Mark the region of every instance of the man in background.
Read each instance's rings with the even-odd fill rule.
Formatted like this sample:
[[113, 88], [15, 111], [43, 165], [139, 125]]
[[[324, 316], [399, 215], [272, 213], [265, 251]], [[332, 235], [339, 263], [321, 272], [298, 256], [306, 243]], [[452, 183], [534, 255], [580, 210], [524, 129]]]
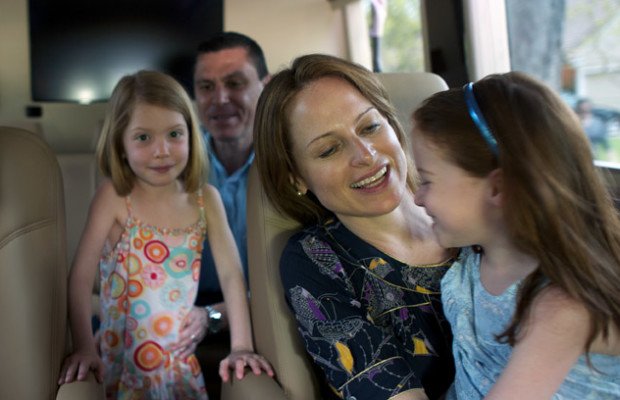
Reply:
[[[262, 49], [254, 40], [245, 35], [234, 32], [222, 32], [199, 44], [194, 73], [194, 94], [199, 118], [204, 132], [209, 162], [208, 182], [218, 189], [222, 198], [231, 230], [240, 253], [244, 274], [247, 283], [246, 206], [247, 178], [250, 165], [254, 158], [253, 145], [253, 124], [256, 105], [263, 88], [270, 78]], [[196, 354], [201, 364], [206, 381], [215, 378], [216, 382], [206, 382], [211, 397], [219, 399], [219, 379], [217, 371], [220, 360], [230, 352], [230, 344], [226, 311], [212, 255], [208, 243], [204, 243], [203, 249], [199, 289], [197, 300], [182, 334], [181, 341], [186, 335], [191, 339], [192, 347], [199, 343]]]

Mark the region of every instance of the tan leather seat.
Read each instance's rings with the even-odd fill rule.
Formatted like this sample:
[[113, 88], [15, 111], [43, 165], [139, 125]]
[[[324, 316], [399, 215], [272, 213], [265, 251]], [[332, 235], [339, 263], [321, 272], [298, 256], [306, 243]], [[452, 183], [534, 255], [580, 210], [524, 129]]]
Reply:
[[391, 102], [397, 109], [399, 119], [406, 133], [409, 133], [411, 128], [411, 116], [412, 112], [421, 102], [432, 94], [440, 91], [449, 89], [446, 83], [440, 76], [433, 73], [425, 72], [417, 72], [413, 73], [381, 73], [377, 74], [387, 91]]
[[[252, 375], [228, 385], [223, 385], [222, 399], [251, 399], [262, 400], [286, 399], [303, 400], [320, 399], [319, 382], [314, 375], [311, 361], [307, 356], [298, 334], [295, 321], [286, 304], [279, 276], [279, 262], [281, 253], [289, 237], [299, 226], [296, 222], [275, 212], [267, 200], [259, 181], [256, 166], [252, 165], [248, 180], [247, 206], [249, 281], [251, 296], [250, 302], [255, 344], [257, 351], [265, 356], [272, 364], [276, 373], [276, 380], [269, 379], [264, 375], [257, 377]], [[444, 80], [436, 74], [420, 72], [416, 73], [378, 74], [379, 78], [383, 82], [407, 132], [411, 126], [409, 119], [412, 111], [422, 100], [434, 93], [448, 88]]]
[[65, 221], [62, 180], [55, 156], [46, 143], [34, 134], [18, 128], [0, 126], [0, 314], [3, 318], [0, 339], [0, 399], [92, 399], [103, 398], [103, 387], [90, 381], [66, 385], [59, 389], [57, 383], [59, 371], [67, 349], [67, 274]]
[[98, 168], [95, 150], [102, 126], [102, 120], [91, 131], [91, 139], [89, 147], [79, 152], [57, 152], [56, 155], [62, 174], [65, 197], [65, 212], [67, 235], [67, 257], [71, 265], [87, 220], [89, 208], [101, 178]]

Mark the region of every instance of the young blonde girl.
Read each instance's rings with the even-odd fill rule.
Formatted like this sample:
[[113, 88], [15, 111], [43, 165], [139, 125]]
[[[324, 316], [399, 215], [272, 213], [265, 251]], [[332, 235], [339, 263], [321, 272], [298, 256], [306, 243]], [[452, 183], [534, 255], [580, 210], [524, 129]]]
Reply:
[[[92, 202], [87, 223], [71, 270], [69, 288], [69, 308], [74, 351], [66, 360], [61, 372], [60, 383], [84, 379], [90, 369], [104, 383], [107, 398], [139, 399], [206, 399], [207, 395], [199, 364], [193, 353], [195, 341], [183, 347], [180, 332], [194, 303], [199, 276], [201, 247], [206, 233], [213, 253], [229, 314], [232, 353], [222, 362], [220, 373], [224, 379], [228, 377], [228, 367], [236, 368], [241, 375], [243, 366], [251, 365], [257, 374], [263, 369], [271, 373], [270, 367], [263, 358], [253, 353], [249, 315], [238, 253], [228, 226], [219, 193], [212, 187], [201, 183], [204, 161], [202, 140], [188, 95], [174, 79], [159, 72], [142, 71], [122, 78], [113, 91], [97, 151], [100, 168], [107, 179], [101, 184]], [[92, 335], [90, 297], [98, 265], [100, 271], [102, 319], [99, 342]]]
[[593, 162], [587, 138], [574, 114], [551, 89], [524, 74], [515, 72], [487, 77], [462, 89], [453, 89], [433, 95], [414, 114], [413, 144], [415, 160], [421, 179], [415, 199], [434, 220], [433, 230], [443, 247], [462, 247], [459, 258], [442, 280], [442, 302], [454, 335], [453, 347], [457, 373], [447, 399], [618, 399], [620, 394], [620, 225], [616, 211]]

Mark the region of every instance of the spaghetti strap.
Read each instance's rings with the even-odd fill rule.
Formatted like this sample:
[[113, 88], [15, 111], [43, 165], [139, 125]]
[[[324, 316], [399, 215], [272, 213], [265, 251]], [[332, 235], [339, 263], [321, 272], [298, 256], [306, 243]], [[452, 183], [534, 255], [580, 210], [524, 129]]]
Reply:
[[201, 187], [198, 191], [198, 198], [197, 202], [199, 207], [200, 216], [202, 220], [202, 221], [206, 221], [205, 208], [204, 201], [203, 190]]
[[127, 209], [128, 213], [128, 217], [131, 218], [132, 216], [132, 211], [131, 200], [129, 195], [128, 194], [125, 198], [125, 202]]

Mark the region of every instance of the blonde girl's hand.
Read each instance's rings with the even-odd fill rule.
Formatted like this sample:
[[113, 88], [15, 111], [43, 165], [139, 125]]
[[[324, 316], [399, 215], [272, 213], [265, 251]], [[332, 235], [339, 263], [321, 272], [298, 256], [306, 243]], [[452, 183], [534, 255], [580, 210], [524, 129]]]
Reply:
[[227, 357], [220, 362], [219, 370], [219, 374], [223, 381], [224, 382], [228, 382], [231, 377], [230, 374], [230, 370], [236, 371], [235, 372], [237, 379], [242, 379], [245, 374], [245, 366], [249, 367], [255, 375], [260, 375], [264, 371], [268, 376], [273, 377], [274, 373], [270, 364], [264, 357], [249, 350], [233, 350]]
[[75, 380], [80, 381], [85, 381], [89, 371], [93, 372], [97, 382], [102, 383], [103, 381], [104, 365], [98, 354], [90, 352], [80, 352], [78, 351], [68, 356], [65, 360], [62, 366], [58, 382], [59, 385], [72, 382]]

